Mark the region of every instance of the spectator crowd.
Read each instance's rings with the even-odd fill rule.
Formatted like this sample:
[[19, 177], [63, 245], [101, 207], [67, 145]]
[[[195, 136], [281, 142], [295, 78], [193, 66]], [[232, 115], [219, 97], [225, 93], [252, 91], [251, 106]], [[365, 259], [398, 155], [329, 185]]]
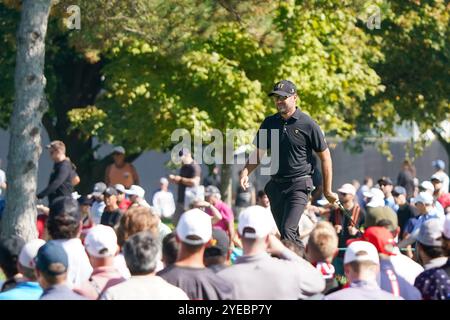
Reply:
[[[214, 167], [208, 177], [201, 181], [201, 170], [187, 149], [180, 150], [182, 165], [179, 174], [160, 178], [160, 188], [148, 203], [135, 168], [125, 160], [125, 148], [114, 148], [114, 163], [107, 167], [104, 181], [96, 182], [90, 194], [80, 196], [72, 189], [79, 181], [75, 167], [66, 156], [64, 143], [55, 140], [48, 147], [55, 165], [48, 186], [36, 196], [40, 199], [48, 197], [48, 205], [37, 205], [36, 224], [39, 237], [28, 242], [19, 237], [0, 238], [0, 267], [5, 279], [1, 285], [0, 300], [199, 300], [266, 300], [285, 299], [360, 300], [450, 300], [450, 205], [449, 180], [443, 160], [433, 161], [434, 171], [428, 180], [419, 182], [412, 163], [405, 161], [395, 183], [390, 177], [380, 177], [375, 184], [371, 177], [366, 177], [361, 185], [356, 181], [346, 183], [338, 188], [339, 204], [330, 204], [324, 199], [311, 199], [301, 217], [297, 231], [304, 246], [282, 239], [270, 210], [270, 203], [264, 190], [258, 190], [252, 185], [245, 190], [240, 187], [233, 194], [233, 207], [223, 201], [218, 167]], [[7, 188], [6, 180], [0, 171], [0, 198]], [[176, 199], [168, 188], [171, 183], [178, 186]]]

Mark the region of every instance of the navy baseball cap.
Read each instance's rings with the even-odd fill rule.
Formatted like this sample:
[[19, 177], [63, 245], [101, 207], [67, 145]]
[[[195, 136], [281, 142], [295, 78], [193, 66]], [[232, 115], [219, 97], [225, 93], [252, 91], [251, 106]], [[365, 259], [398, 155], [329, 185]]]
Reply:
[[88, 197], [89, 196], [82, 196], [77, 200], [80, 206], [81, 205], [87, 205], [91, 206], [93, 203], [93, 199]]
[[405, 188], [401, 186], [397, 186], [393, 189], [392, 194], [395, 198], [396, 197], [399, 195], [406, 195], [407, 193]]
[[51, 275], [59, 275], [67, 272], [68, 266], [68, 258], [67, 254], [62, 246], [57, 243], [53, 241], [49, 241], [39, 249], [35, 260], [36, 268], [42, 272]]
[[117, 190], [113, 187], [109, 187], [103, 192], [104, 196], [110, 196], [114, 195], [117, 196], [118, 194]]
[[276, 94], [280, 96], [289, 97], [297, 93], [297, 89], [295, 85], [295, 84], [288, 80], [281, 80], [281, 81], [275, 84], [273, 89], [269, 94], [269, 96], [272, 96]]
[[383, 177], [378, 180], [378, 183], [381, 187], [381, 185], [393, 185], [393, 184], [392, 180], [388, 177]]

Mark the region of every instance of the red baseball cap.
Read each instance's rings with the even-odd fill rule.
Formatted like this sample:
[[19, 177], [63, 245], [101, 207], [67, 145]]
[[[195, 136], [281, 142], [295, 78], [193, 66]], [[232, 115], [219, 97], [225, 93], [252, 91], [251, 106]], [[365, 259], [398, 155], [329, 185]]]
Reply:
[[392, 236], [391, 232], [384, 227], [378, 226], [373, 226], [366, 229], [362, 237], [357, 239], [351, 239], [346, 242], [348, 246], [351, 242], [358, 241], [366, 241], [372, 243], [376, 248], [378, 252], [383, 254], [390, 255], [395, 255], [394, 251], [395, 243], [394, 237]]

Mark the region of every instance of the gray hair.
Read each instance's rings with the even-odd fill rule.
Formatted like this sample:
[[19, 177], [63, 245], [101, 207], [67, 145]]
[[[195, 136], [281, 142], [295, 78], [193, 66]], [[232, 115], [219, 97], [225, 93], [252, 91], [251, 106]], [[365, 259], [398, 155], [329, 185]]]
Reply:
[[128, 238], [123, 247], [123, 251], [126, 264], [132, 276], [133, 275], [143, 275], [151, 273], [155, 271], [159, 257], [160, 245], [159, 240], [153, 236], [151, 232], [147, 231], [142, 231]]

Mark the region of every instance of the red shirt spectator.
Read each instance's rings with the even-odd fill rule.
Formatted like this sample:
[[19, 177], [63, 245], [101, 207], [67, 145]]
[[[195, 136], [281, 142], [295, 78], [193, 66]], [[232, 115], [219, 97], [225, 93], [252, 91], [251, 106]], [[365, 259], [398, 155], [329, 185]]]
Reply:
[[37, 224], [38, 238], [41, 239], [45, 240], [45, 237], [46, 223], [48, 216], [45, 214], [39, 214], [37, 217]]

